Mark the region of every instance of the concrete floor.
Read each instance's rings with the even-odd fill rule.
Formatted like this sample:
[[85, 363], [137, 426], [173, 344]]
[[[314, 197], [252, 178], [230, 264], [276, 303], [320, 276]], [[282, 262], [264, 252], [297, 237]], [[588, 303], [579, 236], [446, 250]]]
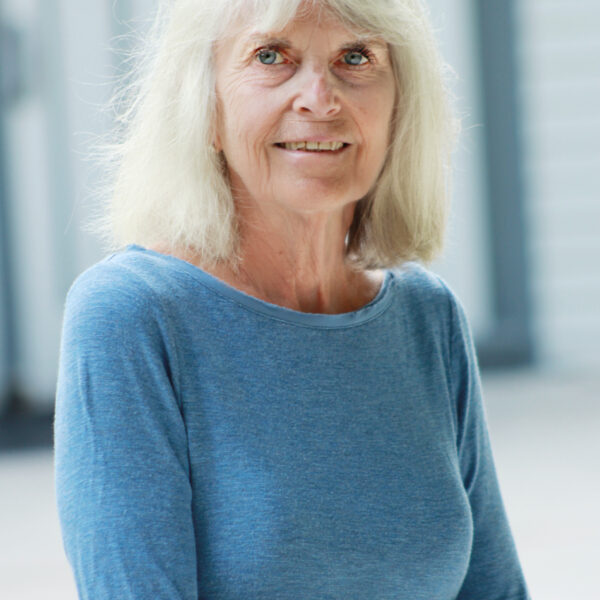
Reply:
[[533, 600], [600, 600], [600, 376], [533, 375], [529, 373], [486, 376], [484, 383], [489, 423], [498, 471], [504, 498], [525, 573]]
[[[522, 372], [511, 372], [504, 374], [487, 374], [484, 378], [488, 415], [498, 471], [508, 512], [533, 600], [600, 600], [600, 377], [574, 377]], [[76, 594], [67, 563], [63, 555], [53, 496], [52, 455], [50, 449], [0, 454], [0, 600], [76, 600]]]

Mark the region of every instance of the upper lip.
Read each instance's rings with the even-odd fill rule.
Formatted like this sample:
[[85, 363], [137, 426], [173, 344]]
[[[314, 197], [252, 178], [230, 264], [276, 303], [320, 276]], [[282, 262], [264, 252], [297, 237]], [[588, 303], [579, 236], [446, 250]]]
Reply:
[[276, 140], [275, 143], [311, 142], [333, 142], [350, 143], [350, 140], [335, 134], [317, 134], [313, 133], [305, 136], [301, 134], [294, 134], [294, 137], [288, 136], [282, 139]]
[[298, 137], [291, 139], [281, 140], [274, 143], [279, 144], [296, 143], [307, 142], [330, 143], [340, 143], [347, 144], [351, 143], [343, 139], [321, 136], [310, 136], [306, 137]]

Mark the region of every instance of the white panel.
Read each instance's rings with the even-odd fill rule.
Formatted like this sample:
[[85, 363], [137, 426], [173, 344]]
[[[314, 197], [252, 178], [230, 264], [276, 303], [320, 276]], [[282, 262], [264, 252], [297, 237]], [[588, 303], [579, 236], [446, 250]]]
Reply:
[[38, 99], [31, 98], [12, 111], [7, 129], [8, 146], [11, 150], [9, 165], [11, 176], [9, 196], [11, 201], [11, 258], [15, 287], [16, 307], [17, 353], [16, 376], [19, 391], [32, 401], [48, 401], [52, 396], [55, 379], [56, 352], [58, 336], [58, 323], [61, 307], [56, 287], [57, 257], [52, 238], [51, 200], [48, 196], [48, 181], [46, 147], [44, 136], [44, 109]]
[[[9, 0], [4, 6], [7, 19], [21, 32], [25, 41], [27, 86], [26, 93], [9, 111], [7, 121], [10, 186], [11, 263], [13, 268], [16, 302], [14, 317], [17, 337], [16, 382], [18, 390], [33, 407], [50, 408], [54, 395], [62, 310], [67, 287], [89, 258], [82, 250], [93, 246], [88, 236], [79, 246], [81, 217], [80, 209], [87, 193], [86, 157], [89, 152], [90, 133], [102, 129], [99, 108], [109, 92], [107, 75], [109, 63], [107, 49], [108, 3], [70, 0]], [[89, 262], [98, 259], [98, 253]]]
[[484, 185], [484, 147], [481, 109], [478, 101], [479, 79], [478, 75], [476, 29], [471, 2], [467, 0], [428, 0], [431, 14], [444, 57], [458, 75], [451, 86], [456, 99], [456, 109], [462, 120], [463, 129], [454, 158], [454, 178], [451, 215], [446, 250], [442, 259], [434, 265], [434, 269], [446, 279], [459, 295], [465, 306], [476, 335], [484, 335], [493, 324], [492, 305], [490, 295], [490, 272], [487, 215]]
[[12, 0], [4, 5], [4, 17], [20, 34], [22, 41], [23, 59], [21, 64], [27, 90], [20, 100], [10, 107], [6, 115], [6, 138], [8, 159], [9, 197], [10, 257], [12, 269], [16, 314], [11, 316], [16, 330], [16, 383], [18, 390], [33, 402], [47, 403], [51, 400], [55, 379], [56, 347], [58, 336], [57, 316], [61, 313], [55, 278], [57, 258], [52, 238], [51, 199], [49, 195], [48, 164], [44, 106], [40, 95], [41, 79], [38, 69], [41, 62], [37, 47], [36, 24], [36, 3], [32, 1]]
[[578, 158], [594, 162], [600, 167], [600, 116], [596, 120], [592, 118], [580, 118], [576, 117], [571, 120], [537, 121], [524, 130], [531, 140], [530, 149], [535, 153], [537, 160], [541, 160], [545, 163], [549, 160], [556, 160], [556, 158], [566, 158], [571, 161]]
[[[25, 38], [27, 91], [17, 104], [12, 106], [7, 119], [10, 186], [10, 222], [12, 242], [10, 258], [13, 267], [16, 302], [15, 324], [17, 336], [16, 375], [18, 390], [33, 407], [49, 408], [54, 394], [62, 312], [66, 291], [75, 276], [103, 256], [99, 241], [84, 229], [98, 209], [96, 201], [97, 173], [91, 159], [92, 147], [111, 123], [103, 110], [112, 92], [118, 58], [110, 49], [116, 44], [111, 38], [117, 29], [111, 26], [118, 7], [112, 0], [5, 0], [2, 8], [6, 19], [22, 33]], [[150, 22], [155, 1], [139, 0], [129, 5], [141, 29]]]
[[595, 1], [526, 0], [518, 3], [521, 45], [520, 50], [522, 77], [521, 96], [524, 115], [525, 166], [528, 194], [528, 213], [531, 232], [531, 247], [535, 268], [534, 284], [535, 320], [538, 343], [542, 355], [550, 365], [597, 369], [600, 364], [600, 216], [600, 3]]
[[85, 231], [97, 209], [96, 196], [98, 181], [92, 158], [93, 146], [111, 123], [104, 109], [112, 91], [115, 74], [114, 57], [111, 51], [111, 20], [115, 3], [110, 0], [97, 0], [93, 2], [82, 2], [78, 0], [60, 0], [63, 32], [63, 55], [65, 76], [68, 84], [66, 88], [67, 127], [71, 137], [70, 170], [72, 174], [73, 195], [68, 200], [63, 227], [72, 232], [75, 238], [75, 256], [71, 257], [72, 262], [69, 275], [70, 280], [101, 257], [102, 253], [99, 240]]
[[159, 4], [159, 0], [131, 0], [132, 14], [136, 16], [136, 20], [140, 20], [144, 21], [151, 20]]

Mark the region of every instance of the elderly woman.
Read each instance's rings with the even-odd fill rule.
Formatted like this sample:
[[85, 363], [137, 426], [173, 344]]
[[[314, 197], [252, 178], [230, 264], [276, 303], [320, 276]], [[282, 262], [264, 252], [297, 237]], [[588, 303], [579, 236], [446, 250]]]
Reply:
[[473, 346], [461, 307], [443, 282], [417, 263], [429, 261], [440, 247], [444, 218], [445, 170], [453, 132], [439, 60], [423, 8], [417, 0], [174, 0], [161, 13], [121, 133], [112, 205], [107, 220], [119, 250], [81, 276], [70, 291], [66, 308], [57, 396], [56, 433], [57, 496], [66, 549], [82, 598], [132, 600], [324, 600], [525, 600], [528, 596], [499, 492], [485, 422]]

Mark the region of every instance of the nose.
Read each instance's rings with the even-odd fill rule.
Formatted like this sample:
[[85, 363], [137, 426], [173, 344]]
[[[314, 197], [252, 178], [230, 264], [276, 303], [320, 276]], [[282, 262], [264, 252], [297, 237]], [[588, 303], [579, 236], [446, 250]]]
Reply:
[[298, 78], [298, 89], [294, 100], [293, 107], [295, 111], [302, 114], [311, 115], [317, 118], [326, 118], [335, 116], [341, 109], [339, 93], [333, 80], [333, 75], [326, 69], [311, 68], [307, 67], [302, 76]]

